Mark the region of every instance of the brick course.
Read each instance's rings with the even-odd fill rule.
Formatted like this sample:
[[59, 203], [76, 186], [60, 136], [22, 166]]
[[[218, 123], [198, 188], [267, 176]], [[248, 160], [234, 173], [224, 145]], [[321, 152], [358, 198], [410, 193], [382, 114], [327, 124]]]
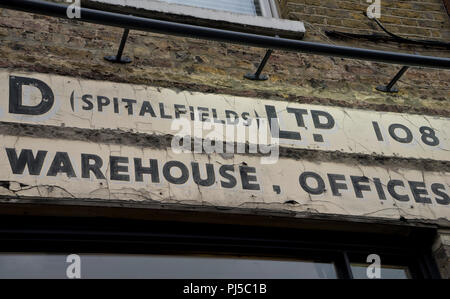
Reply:
[[[406, 37], [411, 37], [425, 39], [439, 39], [450, 41], [450, 19], [447, 15], [443, 0], [409, 1], [381, 0], [381, 22], [386, 25], [387, 29]], [[369, 5], [365, 0], [345, 0], [340, 1], [326, 0], [315, 1], [309, 0], [288, 0], [279, 5], [285, 5], [284, 10], [284, 15], [288, 18], [294, 20], [302, 20], [320, 28], [324, 28], [328, 25], [338, 26], [343, 31], [348, 32], [352, 32], [356, 29], [360, 32], [369, 33], [382, 31], [370, 20], [363, 15]]]

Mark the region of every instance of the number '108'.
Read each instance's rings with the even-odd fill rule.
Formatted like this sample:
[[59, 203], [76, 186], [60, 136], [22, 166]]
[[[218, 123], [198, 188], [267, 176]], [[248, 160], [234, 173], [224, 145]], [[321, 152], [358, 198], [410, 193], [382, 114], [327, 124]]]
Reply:
[[[398, 142], [407, 144], [412, 142], [414, 138], [413, 134], [409, 128], [404, 125], [400, 124], [391, 124], [388, 129], [389, 134], [392, 138]], [[423, 143], [429, 146], [438, 146], [440, 142], [437, 137], [434, 129], [426, 126], [423, 126], [418, 129], [421, 135], [421, 139]], [[384, 141], [383, 135], [380, 128], [378, 122], [372, 122], [376, 136], [377, 136], [378, 141]]]

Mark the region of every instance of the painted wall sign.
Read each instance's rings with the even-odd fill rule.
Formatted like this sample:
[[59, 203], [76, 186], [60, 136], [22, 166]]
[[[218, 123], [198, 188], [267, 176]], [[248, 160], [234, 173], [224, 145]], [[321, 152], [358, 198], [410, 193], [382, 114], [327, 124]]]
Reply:
[[0, 136], [2, 143], [0, 150], [0, 182], [0, 196], [11, 199], [30, 196], [48, 198], [62, 198], [131, 201], [141, 202], [150, 201], [198, 205], [296, 211], [317, 214], [351, 215], [370, 217], [439, 220], [450, 221], [450, 173], [430, 172], [385, 167], [359, 166], [330, 162], [317, 163], [305, 160], [295, 161], [281, 158], [276, 165], [261, 165], [255, 156], [235, 156], [227, 160], [218, 155], [174, 154], [170, 151], [108, 144], [96, 144], [79, 141], [41, 139], [28, 137]]
[[[0, 74], [0, 95], [4, 100], [0, 102], [0, 121], [95, 129], [107, 128], [129, 130], [149, 134], [176, 134], [179, 130], [173, 127], [174, 121], [181, 119], [217, 127], [223, 132], [218, 138], [224, 141], [238, 141], [235, 136], [224, 133], [228, 127], [250, 127], [256, 123], [258, 118], [275, 120], [267, 134], [269, 135], [278, 129], [280, 144], [285, 147], [405, 157], [421, 158], [450, 161], [450, 118], [380, 112], [301, 104], [222, 95], [184, 92], [137, 85], [85, 80], [59, 76], [38, 74], [13, 73], [3, 70]], [[212, 128], [206, 127], [199, 132], [192, 131], [191, 136], [204, 137], [206, 131]]]

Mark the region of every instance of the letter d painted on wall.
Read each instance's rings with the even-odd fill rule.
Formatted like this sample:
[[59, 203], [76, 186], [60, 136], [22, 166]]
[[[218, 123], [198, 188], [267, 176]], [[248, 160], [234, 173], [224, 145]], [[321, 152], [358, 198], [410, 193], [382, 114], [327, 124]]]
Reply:
[[[14, 76], [10, 76], [9, 87], [10, 87], [9, 100], [9, 112], [14, 114], [37, 115], [41, 115], [49, 111], [52, 107], [54, 103], [54, 95], [51, 89], [47, 84], [40, 80], [31, 78]], [[29, 106], [23, 105], [23, 94], [22, 89], [23, 85], [38, 88], [42, 96], [40, 103], [35, 106]]]

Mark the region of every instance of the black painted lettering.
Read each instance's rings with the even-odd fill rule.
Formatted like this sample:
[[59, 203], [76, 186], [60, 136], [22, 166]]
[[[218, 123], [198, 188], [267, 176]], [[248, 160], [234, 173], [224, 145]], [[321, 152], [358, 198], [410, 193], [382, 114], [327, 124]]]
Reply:
[[378, 196], [380, 200], [386, 200], [386, 196], [381, 182], [379, 178], [374, 178], [373, 181], [375, 185]]
[[260, 185], [258, 184], [253, 184], [250, 182], [257, 182], [257, 177], [253, 175], [248, 175], [251, 174], [256, 173], [256, 169], [253, 167], [244, 166], [240, 166], [239, 169], [240, 172], [242, 185], [243, 189], [248, 190], [260, 190]]
[[439, 145], [440, 142], [436, 135], [436, 133], [434, 129], [426, 126], [424, 126], [419, 129], [419, 130], [422, 135], [421, 139], [424, 144], [431, 146], [435, 146]]
[[217, 117], [217, 113], [216, 109], [212, 109], [212, 112], [214, 123], [225, 124], [225, 121], [223, 120], [219, 120]]
[[209, 122], [209, 109], [205, 107], [198, 107], [197, 110], [198, 108], [200, 119], [200, 121], [205, 122]]
[[194, 107], [190, 106], [189, 105], [190, 117], [193, 122], [195, 120], [195, 116]]
[[101, 112], [103, 111], [103, 107], [105, 107], [109, 105], [110, 103], [110, 99], [104, 96], [97, 96], [97, 99], [98, 111]]
[[345, 177], [344, 175], [336, 174], [328, 174], [328, 178], [332, 192], [333, 196], [342, 196], [342, 194], [338, 191], [341, 190], [346, 190], [348, 189], [347, 184], [338, 183], [337, 181], [345, 181]]
[[191, 163], [192, 169], [192, 174], [194, 182], [198, 185], [206, 187], [213, 185], [215, 181], [215, 177], [214, 166], [213, 164], [207, 163], [206, 166], [207, 178], [202, 180], [199, 168], [199, 164], [197, 162], [193, 162]]
[[119, 114], [119, 99], [116, 97], [113, 98], [114, 113]]
[[273, 136], [273, 132], [279, 132], [279, 138], [297, 140], [301, 140], [301, 137], [300, 133], [291, 131], [284, 131], [280, 129], [279, 122], [277, 121], [271, 121], [274, 119], [278, 119], [278, 118], [275, 107], [270, 105], [265, 105], [266, 112], [269, 123], [270, 130], [272, 134], [273, 138], [278, 136]]
[[[163, 174], [165, 178], [169, 183], [176, 184], [182, 184], [186, 183], [189, 178], [189, 171], [187, 167], [181, 162], [177, 161], [169, 161], [164, 165], [163, 170]], [[180, 169], [181, 173], [181, 176], [177, 178], [177, 177], [172, 176], [171, 171], [172, 168], [176, 168]]]
[[[311, 113], [314, 125], [316, 129], [332, 129], [335, 125], [335, 121], [333, 117], [328, 112], [316, 110], [311, 110]], [[320, 120], [320, 116], [326, 119], [326, 122], [322, 123]]]
[[35, 158], [31, 149], [22, 149], [18, 158], [15, 148], [6, 148], [6, 150], [12, 172], [15, 174], [23, 174], [26, 165], [30, 175], [40, 175], [42, 168], [44, 160], [47, 154], [47, 151], [38, 151], [38, 152]]
[[[49, 111], [52, 107], [54, 103], [54, 95], [51, 89], [47, 84], [40, 80], [31, 78], [22, 77], [14, 76], [10, 76], [9, 79], [9, 112], [14, 114], [37, 115], [41, 115]], [[23, 85], [28, 86], [36, 87], [41, 93], [42, 97], [41, 101], [38, 105], [34, 106], [27, 106], [23, 105], [22, 89]]]
[[134, 110], [133, 105], [137, 103], [137, 101], [133, 99], [129, 99], [123, 98], [122, 101], [123, 102], [127, 103], [126, 104], [125, 108], [127, 108], [128, 114], [128, 115], [132, 115], [134, 114]]
[[426, 190], [426, 186], [424, 182], [408, 181], [410, 187], [415, 201], [419, 203], [426, 203], [431, 204], [431, 199], [427, 197], [423, 197], [422, 195], [428, 195], [428, 191]]
[[93, 96], [88, 94], [84, 95], [83, 95], [81, 99], [87, 106], [83, 105], [82, 108], [84, 110], [92, 110], [94, 106], [92, 102], [91, 101], [93, 100]]
[[[310, 194], [317, 195], [323, 194], [325, 191], [325, 183], [321, 176], [319, 174], [312, 172], [304, 172], [300, 175], [299, 180], [300, 184], [303, 189]], [[307, 180], [309, 178], [311, 178], [315, 180], [318, 186], [314, 188], [308, 185]]]
[[[82, 179], [83, 178], [90, 178], [90, 172], [92, 171], [97, 179], [106, 179], [104, 175], [101, 170], [101, 168], [103, 164], [101, 157], [91, 154], [81, 154]], [[94, 161], [94, 164], [91, 164], [90, 161]]]
[[164, 103], [159, 103], [160, 112], [161, 118], [166, 119], [172, 119], [172, 116], [170, 115], [166, 115], [165, 112]]
[[229, 110], [227, 110], [225, 111], [227, 122], [227, 124], [231, 125], [235, 125], [238, 124], [239, 120], [239, 117], [237, 113], [233, 111]]
[[110, 178], [111, 180], [124, 181], [130, 181], [130, 178], [128, 174], [121, 174], [121, 172], [128, 172], [128, 166], [123, 165], [119, 165], [119, 163], [128, 163], [129, 161], [128, 157], [125, 157], [111, 156], [109, 160], [110, 160]]
[[[413, 139], [413, 137], [412, 133], [409, 128], [401, 124], [394, 124], [390, 125], [388, 130], [391, 137], [398, 142], [403, 143], [411, 143]], [[405, 137], [401, 137], [397, 135], [396, 130], [398, 130], [399, 129], [404, 131], [406, 135]]]
[[436, 197], [435, 199], [438, 204], [445, 205], [449, 205], [450, 203], [450, 196], [441, 190], [445, 190], [445, 186], [443, 184], [437, 183], [435, 183], [431, 185], [431, 189], [433, 193], [440, 197]]
[[175, 114], [175, 118], [178, 119], [180, 118], [180, 115], [185, 114], [187, 113], [186, 108], [184, 105], [175, 104], [174, 106]]
[[[371, 191], [371, 189], [369, 185], [367, 185], [368, 184], [369, 182], [369, 178], [364, 176], [351, 176], [351, 179], [355, 194], [357, 198], [364, 198], [362, 191]], [[366, 184], [366, 185], [364, 185], [362, 183]]]
[[375, 133], [378, 141], [384, 141], [383, 136], [381, 132], [381, 130], [379, 126], [378, 122], [374, 121], [372, 122]]
[[303, 116], [308, 114], [308, 111], [305, 109], [289, 108], [288, 106], [287, 111], [288, 113], [292, 113], [295, 115], [298, 127], [306, 127]]
[[67, 152], [57, 152], [48, 171], [47, 176], [55, 176], [59, 173], [64, 173], [69, 177], [76, 177], [73, 167]]
[[225, 181], [221, 180], [221, 186], [224, 188], [233, 188], [237, 185], [237, 181], [235, 177], [231, 174], [227, 172], [233, 172], [234, 174], [234, 166], [232, 165], [224, 165], [220, 167], [219, 172], [222, 177], [229, 181]]
[[405, 185], [403, 181], [399, 180], [390, 180], [388, 183], [387, 188], [390, 195], [396, 200], [405, 202], [409, 201], [409, 199], [408, 195], [401, 195], [396, 192], [395, 188], [399, 186], [402, 187], [406, 186]]
[[[241, 114], [242, 119], [244, 120], [243, 125], [246, 126], [250, 126], [252, 122], [252, 118], [250, 117], [250, 113], [246, 112], [245, 112]], [[259, 123], [258, 126], [259, 128]]]
[[158, 161], [154, 159], [150, 159], [149, 162], [150, 167], [144, 167], [142, 164], [142, 159], [138, 158], [134, 158], [135, 178], [136, 182], [143, 182], [143, 174], [150, 174], [151, 176], [152, 183], [160, 183], [158, 166]]
[[145, 116], [146, 113], [151, 113], [149, 114], [153, 117], [156, 117], [156, 115], [149, 101], [143, 101], [139, 115], [141, 116]]

